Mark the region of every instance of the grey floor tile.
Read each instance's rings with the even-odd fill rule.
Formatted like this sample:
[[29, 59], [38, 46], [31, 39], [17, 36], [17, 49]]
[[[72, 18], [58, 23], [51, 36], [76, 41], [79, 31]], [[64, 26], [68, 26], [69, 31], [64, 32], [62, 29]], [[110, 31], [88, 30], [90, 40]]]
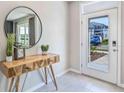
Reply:
[[[57, 92], [124, 92], [124, 89], [116, 86], [116, 85], [109, 83], [99, 80], [83, 75], [72, 72], [69, 72], [64, 75], [58, 78], [57, 79], [58, 88]], [[36, 90], [36, 92], [56, 92], [55, 88], [52, 82], [51, 81], [48, 85], [44, 85], [44, 86]]]

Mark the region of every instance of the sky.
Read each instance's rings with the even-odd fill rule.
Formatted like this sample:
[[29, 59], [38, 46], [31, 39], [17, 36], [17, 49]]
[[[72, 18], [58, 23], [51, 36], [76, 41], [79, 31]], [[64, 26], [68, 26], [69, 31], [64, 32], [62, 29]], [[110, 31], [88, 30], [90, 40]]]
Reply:
[[107, 16], [106, 17], [102, 17], [90, 19], [90, 23], [91, 22], [101, 23], [107, 25], [109, 24], [109, 20]]

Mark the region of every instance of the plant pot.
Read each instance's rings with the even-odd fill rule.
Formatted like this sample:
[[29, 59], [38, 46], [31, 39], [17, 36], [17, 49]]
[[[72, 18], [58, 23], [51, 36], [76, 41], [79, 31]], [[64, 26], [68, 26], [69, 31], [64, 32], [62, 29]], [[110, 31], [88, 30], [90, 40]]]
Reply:
[[8, 62], [12, 62], [12, 56], [6, 56], [6, 61]]
[[47, 55], [48, 54], [47, 51], [43, 51], [42, 54], [43, 55]]

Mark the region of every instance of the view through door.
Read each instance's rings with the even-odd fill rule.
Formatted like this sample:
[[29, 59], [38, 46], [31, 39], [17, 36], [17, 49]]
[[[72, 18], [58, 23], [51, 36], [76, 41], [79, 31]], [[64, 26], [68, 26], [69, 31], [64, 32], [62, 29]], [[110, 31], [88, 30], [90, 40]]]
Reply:
[[89, 41], [89, 54], [88, 67], [94, 68], [98, 69], [102, 71], [108, 72], [109, 62], [108, 63], [109, 59], [109, 20], [108, 16], [98, 16], [100, 17], [89, 18], [88, 21], [88, 25]]

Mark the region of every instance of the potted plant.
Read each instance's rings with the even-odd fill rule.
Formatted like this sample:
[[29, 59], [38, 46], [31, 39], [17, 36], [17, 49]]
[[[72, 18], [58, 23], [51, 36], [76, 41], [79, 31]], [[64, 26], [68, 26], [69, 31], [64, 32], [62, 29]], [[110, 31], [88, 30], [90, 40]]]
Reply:
[[45, 55], [47, 55], [47, 52], [49, 48], [49, 45], [41, 45], [42, 54]]
[[14, 34], [7, 34], [7, 38], [8, 36], [7, 41], [6, 56], [6, 61], [8, 62], [12, 62], [13, 49], [14, 39]]

